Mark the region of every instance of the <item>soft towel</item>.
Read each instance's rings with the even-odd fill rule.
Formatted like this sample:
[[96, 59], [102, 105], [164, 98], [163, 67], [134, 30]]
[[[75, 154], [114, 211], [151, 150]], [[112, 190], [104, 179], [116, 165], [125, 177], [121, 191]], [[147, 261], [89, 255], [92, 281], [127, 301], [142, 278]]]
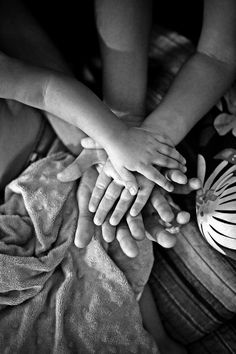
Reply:
[[108, 255], [100, 240], [99, 231], [87, 248], [78, 250], [74, 245], [73, 241], [78, 215], [75, 183], [61, 183], [55, 176], [72, 161], [72, 157], [64, 153], [58, 153], [31, 165], [20, 177], [9, 184], [5, 194], [5, 202], [0, 209], [0, 353], [154, 353], [158, 352], [152, 337], [144, 330], [136, 296], [142, 289], [148, 278], [153, 262], [151, 243], [147, 240], [140, 243], [140, 255], [134, 260], [130, 260], [120, 252], [119, 247], [114, 246]]

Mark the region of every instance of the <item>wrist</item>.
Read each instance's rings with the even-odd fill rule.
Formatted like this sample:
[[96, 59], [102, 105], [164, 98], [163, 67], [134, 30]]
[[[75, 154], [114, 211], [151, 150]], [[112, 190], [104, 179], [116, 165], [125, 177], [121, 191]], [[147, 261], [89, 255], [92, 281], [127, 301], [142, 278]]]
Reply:
[[139, 112], [135, 112], [135, 110], [119, 110], [110, 106], [107, 102], [104, 101], [104, 102], [115, 115], [124, 123], [129, 127], [139, 127], [143, 122], [145, 114], [145, 110], [139, 110]]
[[100, 142], [100, 143], [102, 146], [106, 151], [109, 154], [110, 149], [115, 145], [117, 146], [121, 143], [121, 139], [123, 141], [122, 137], [126, 136], [126, 134], [128, 130], [129, 129], [127, 125], [123, 123], [123, 121], [119, 119], [119, 124], [115, 124], [117, 125], [113, 127], [110, 126], [109, 129], [109, 133], [104, 136]]
[[[173, 113], [167, 116], [166, 114], [157, 114], [154, 112], [148, 117], [147, 117], [141, 126], [144, 129], [153, 132], [157, 132], [158, 134], [162, 134], [166, 136], [172, 141], [173, 145], [177, 145], [182, 139], [185, 135], [185, 128], [184, 121], [178, 115], [174, 115]], [[175, 117], [173, 120], [173, 116]]]

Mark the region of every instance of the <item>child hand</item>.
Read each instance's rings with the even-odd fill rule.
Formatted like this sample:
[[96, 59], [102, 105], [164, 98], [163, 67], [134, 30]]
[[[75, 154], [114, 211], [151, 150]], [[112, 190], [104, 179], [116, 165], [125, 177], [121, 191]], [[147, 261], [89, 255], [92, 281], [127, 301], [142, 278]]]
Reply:
[[166, 137], [154, 132], [152, 132], [143, 128], [126, 128], [114, 141], [114, 142], [105, 148], [113, 165], [120, 176], [126, 183], [126, 187], [130, 190], [132, 184], [129, 171], [136, 171], [155, 183], [169, 192], [173, 191], [173, 187], [169, 180], [158, 171], [155, 167], [155, 165], [174, 169], [178, 169], [183, 172], [186, 172], [186, 167], [183, 165], [186, 163], [185, 159], [181, 156], [173, 146], [170, 140]]

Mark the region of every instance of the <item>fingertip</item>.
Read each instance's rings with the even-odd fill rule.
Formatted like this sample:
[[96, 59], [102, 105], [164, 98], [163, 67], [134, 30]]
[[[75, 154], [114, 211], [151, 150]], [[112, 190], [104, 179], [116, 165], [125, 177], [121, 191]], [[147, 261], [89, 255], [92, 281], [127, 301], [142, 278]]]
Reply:
[[85, 148], [89, 148], [91, 145], [91, 139], [88, 137], [86, 137], [80, 140], [82, 141], [80, 142], [82, 147]]
[[123, 252], [130, 258], [134, 258], [138, 256], [139, 252], [137, 245], [132, 243], [129, 244], [127, 241], [126, 244], [124, 248], [122, 248]]
[[172, 176], [172, 181], [178, 184], [186, 184], [188, 180], [186, 174], [185, 176], [182, 172], [178, 171], [175, 171]]
[[69, 180], [67, 175], [62, 172], [59, 172], [57, 175], [57, 179], [61, 182], [68, 182]]
[[191, 188], [191, 189], [196, 190], [200, 189], [202, 186], [201, 180], [198, 178], [192, 178], [189, 180], [189, 184]]
[[62, 182], [70, 182], [74, 181], [82, 176], [82, 172], [77, 164], [74, 164], [67, 167], [67, 168], [62, 171], [58, 173], [57, 174], [57, 179], [61, 181]]
[[116, 218], [112, 217], [109, 219], [109, 221], [110, 225], [114, 226], [118, 226], [116, 225], [118, 224]]
[[86, 237], [84, 237], [85, 233], [82, 233], [77, 231], [75, 236], [74, 243], [77, 248], [83, 248], [87, 247], [88, 243], [89, 245], [90, 240], [88, 238], [88, 233], [86, 233]]
[[102, 225], [102, 221], [97, 217], [95, 216], [93, 220], [94, 224], [98, 226], [101, 226]]
[[176, 219], [177, 223], [181, 224], [182, 225], [183, 225], [189, 222], [190, 220], [190, 213], [189, 213], [185, 211], [182, 211], [178, 213]]
[[95, 213], [96, 209], [96, 207], [92, 204], [88, 206], [88, 208], [91, 213]]
[[167, 190], [165, 191], [172, 192], [174, 191], [174, 186], [173, 185], [168, 183], [168, 184], [163, 188]]
[[166, 211], [161, 217], [163, 221], [167, 223], [171, 223], [173, 221], [174, 217], [174, 213], [171, 211]]
[[126, 189], [128, 189], [129, 193], [133, 196], [135, 196], [137, 194], [138, 190], [137, 186], [129, 182], [125, 184]]
[[157, 240], [158, 244], [165, 248], [171, 248], [175, 246], [177, 240], [175, 235], [171, 234], [164, 230], [157, 235]]
[[133, 217], [135, 217], [140, 213], [138, 211], [133, 208], [131, 208], [129, 213], [131, 213], [129, 214]]

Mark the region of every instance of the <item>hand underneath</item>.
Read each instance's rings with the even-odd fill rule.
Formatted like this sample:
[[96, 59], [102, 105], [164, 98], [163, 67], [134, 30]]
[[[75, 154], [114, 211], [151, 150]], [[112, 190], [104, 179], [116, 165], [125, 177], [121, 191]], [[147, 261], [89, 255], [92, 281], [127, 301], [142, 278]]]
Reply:
[[[145, 222], [145, 227], [148, 232], [147, 236], [153, 241], [156, 242], [165, 248], [172, 248], [175, 244], [181, 227], [189, 222], [190, 216], [188, 212], [180, 210], [173, 202], [171, 196], [167, 193], [163, 192], [159, 187], [155, 187], [143, 214]], [[201, 181], [197, 178], [190, 178], [187, 183], [181, 185], [175, 181], [181, 177], [181, 172], [174, 170], [168, 170], [168, 176], [174, 183], [174, 193], [179, 194], [188, 194], [201, 188]]]
[[[93, 222], [93, 213], [90, 212], [88, 206], [89, 202], [97, 177], [97, 172], [95, 168], [91, 166], [83, 175], [80, 182], [77, 193], [77, 197], [79, 210], [79, 214], [75, 237], [75, 245], [80, 248], [86, 247], [90, 242], [95, 232], [96, 225]], [[134, 258], [138, 253], [138, 249], [136, 239], [140, 239], [144, 238], [145, 232], [142, 217], [140, 214], [136, 217], [129, 216], [117, 227], [110, 225], [108, 217], [102, 225], [102, 232], [103, 238], [107, 243], [112, 242], [116, 238], [118, 241], [123, 252], [129, 257]]]

